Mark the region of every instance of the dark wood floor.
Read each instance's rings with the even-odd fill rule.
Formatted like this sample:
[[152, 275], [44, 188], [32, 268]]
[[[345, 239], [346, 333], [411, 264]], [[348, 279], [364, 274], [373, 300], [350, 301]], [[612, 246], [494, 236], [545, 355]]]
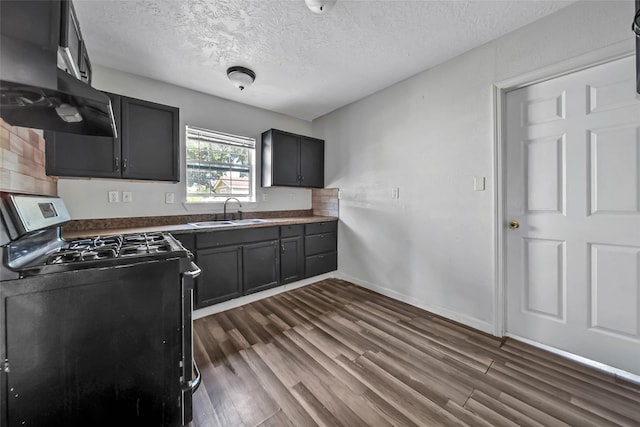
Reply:
[[471, 425], [476, 426], [561, 426], [604, 426], [615, 425], [640, 426], [640, 387], [510, 339], [503, 341], [442, 319], [427, 312], [339, 280], [327, 280], [195, 321], [195, 356], [204, 380], [194, 397], [194, 426], [393, 426]]

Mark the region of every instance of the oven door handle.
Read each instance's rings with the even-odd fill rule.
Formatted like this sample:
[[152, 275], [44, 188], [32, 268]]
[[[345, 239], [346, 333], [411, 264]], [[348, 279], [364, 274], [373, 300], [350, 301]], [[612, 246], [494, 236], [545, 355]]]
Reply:
[[184, 276], [188, 276], [189, 277], [194, 278], [198, 277], [201, 273], [202, 270], [192, 261], [191, 262], [191, 270], [183, 273]]
[[201, 373], [197, 365], [196, 361], [192, 358], [193, 368], [196, 373], [196, 377], [185, 383], [183, 387], [183, 391], [188, 392], [195, 392], [201, 383]]

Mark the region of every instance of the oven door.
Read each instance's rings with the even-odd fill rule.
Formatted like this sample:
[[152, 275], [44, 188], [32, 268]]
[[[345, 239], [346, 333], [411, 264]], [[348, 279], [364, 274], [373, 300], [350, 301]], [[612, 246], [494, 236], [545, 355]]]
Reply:
[[0, 425], [10, 427], [28, 425], [102, 426], [132, 425], [179, 426], [181, 422], [180, 400], [182, 392], [180, 379], [182, 356], [180, 277], [184, 270], [180, 257], [113, 267], [78, 270], [0, 282], [0, 356], [4, 364], [1, 371]]
[[193, 261], [189, 261], [190, 269], [182, 274], [182, 346], [182, 356], [183, 354], [182, 366], [183, 370], [181, 378], [182, 388], [182, 396], [181, 409], [182, 425], [186, 425], [193, 420], [193, 411], [192, 406], [193, 398], [193, 394], [200, 384], [201, 380], [201, 374], [194, 359], [193, 350], [193, 326], [192, 322], [193, 300], [193, 291], [196, 277], [200, 276], [201, 270]]

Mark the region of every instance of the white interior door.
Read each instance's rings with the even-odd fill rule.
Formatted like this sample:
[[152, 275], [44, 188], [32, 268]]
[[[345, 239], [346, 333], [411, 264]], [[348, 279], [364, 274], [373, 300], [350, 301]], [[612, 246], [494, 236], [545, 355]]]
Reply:
[[[507, 302], [506, 323], [507, 334], [532, 340], [640, 375], [640, 97], [635, 94], [634, 57], [629, 57], [507, 93], [506, 108], [506, 285]], [[509, 221], [516, 221], [520, 228], [509, 228]]]

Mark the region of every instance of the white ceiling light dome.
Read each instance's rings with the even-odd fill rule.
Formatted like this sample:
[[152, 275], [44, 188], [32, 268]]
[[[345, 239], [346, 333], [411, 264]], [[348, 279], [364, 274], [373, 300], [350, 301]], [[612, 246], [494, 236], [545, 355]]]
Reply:
[[230, 81], [238, 88], [242, 91], [246, 88], [252, 85], [255, 80], [256, 76], [254, 72], [247, 68], [239, 66], [234, 66], [227, 69], [227, 75]]
[[319, 14], [323, 14], [327, 12], [333, 8], [338, 0], [305, 0], [305, 3], [308, 8], [315, 13]]

